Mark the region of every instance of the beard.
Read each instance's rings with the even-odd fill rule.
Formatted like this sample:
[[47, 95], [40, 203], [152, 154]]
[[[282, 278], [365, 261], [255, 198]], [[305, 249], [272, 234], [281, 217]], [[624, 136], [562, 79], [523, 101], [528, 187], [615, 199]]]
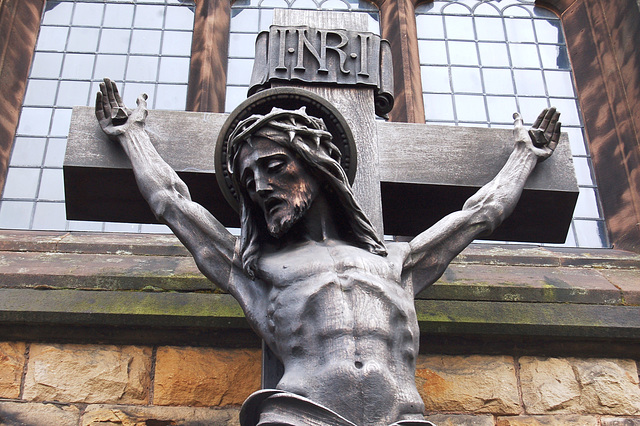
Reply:
[[271, 236], [275, 238], [279, 238], [290, 230], [292, 226], [296, 224], [304, 215], [308, 210], [311, 204], [312, 198], [308, 194], [304, 194], [307, 196], [299, 196], [291, 200], [284, 200], [275, 213], [269, 217], [267, 213], [265, 213], [265, 219], [268, 231]]

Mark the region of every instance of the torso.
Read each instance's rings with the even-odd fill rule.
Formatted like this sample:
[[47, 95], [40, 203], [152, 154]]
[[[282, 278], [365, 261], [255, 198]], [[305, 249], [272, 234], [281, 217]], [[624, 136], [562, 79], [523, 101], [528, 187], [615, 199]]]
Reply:
[[280, 252], [264, 255], [259, 263], [259, 275], [268, 289], [265, 338], [284, 363], [285, 373], [277, 388], [307, 397], [334, 410], [357, 424], [385, 425], [401, 419], [421, 418], [423, 404], [415, 387], [414, 378], [419, 334], [412, 289], [402, 287], [401, 276], [404, 255], [403, 250], [390, 250], [389, 256], [382, 257], [341, 242], [330, 241], [320, 243], [310, 242]]

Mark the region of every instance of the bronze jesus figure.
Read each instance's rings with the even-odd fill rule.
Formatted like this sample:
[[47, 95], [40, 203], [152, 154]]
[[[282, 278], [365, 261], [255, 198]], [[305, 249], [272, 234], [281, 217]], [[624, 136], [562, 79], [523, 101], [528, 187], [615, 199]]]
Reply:
[[[227, 140], [227, 166], [237, 192], [241, 218], [241, 239], [232, 236], [208, 211], [191, 200], [187, 187], [159, 156], [145, 131], [146, 95], [139, 96], [136, 110], [126, 110], [114, 83], [106, 78], [97, 95], [96, 115], [105, 133], [119, 142], [131, 160], [138, 186], [156, 216], [170, 227], [191, 253], [203, 274], [237, 299], [253, 329], [261, 336], [284, 365], [284, 374], [276, 389], [259, 391], [246, 400], [241, 417], [242, 425], [423, 425], [423, 403], [413, 380], [420, 336], [413, 297], [440, 277], [451, 260], [478, 236], [489, 233], [513, 211], [527, 178], [537, 163], [551, 155], [560, 136], [559, 113], [553, 108], [543, 111], [527, 132], [519, 115], [514, 113], [514, 150], [499, 174], [466, 202], [462, 210], [447, 216], [409, 242], [382, 242], [356, 201], [340, 161], [340, 153], [321, 120], [307, 115], [304, 109], [292, 111], [275, 109], [268, 114], [251, 116], [239, 123]], [[420, 283], [406, 279], [415, 266], [424, 271]]]

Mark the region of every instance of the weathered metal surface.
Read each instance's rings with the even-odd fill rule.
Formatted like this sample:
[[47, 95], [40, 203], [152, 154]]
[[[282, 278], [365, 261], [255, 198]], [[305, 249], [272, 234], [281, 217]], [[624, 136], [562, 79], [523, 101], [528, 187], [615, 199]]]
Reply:
[[[132, 164], [138, 188], [156, 217], [166, 223], [192, 254], [200, 271], [221, 289], [236, 299], [252, 328], [284, 366], [282, 378], [271, 372], [277, 383], [264, 383], [272, 388], [253, 393], [244, 403], [240, 415], [240, 424], [307, 422], [314, 418], [323, 424], [345, 425], [406, 423], [413, 425], [434, 425], [423, 420], [424, 405], [415, 383], [415, 361], [418, 354], [420, 330], [417, 307], [429, 302], [414, 298], [440, 278], [451, 261], [478, 236], [489, 234], [513, 212], [528, 178], [537, 164], [552, 155], [560, 139], [559, 112], [554, 108], [545, 108], [527, 131], [519, 114], [514, 114], [513, 147], [498, 173], [455, 211], [407, 243], [389, 242], [385, 244], [354, 196], [351, 183], [340, 162], [341, 154], [323, 121], [324, 115], [310, 117], [302, 107], [298, 110], [276, 108], [265, 114], [253, 114], [235, 124], [232, 113], [228, 131], [222, 131], [225, 150], [216, 149], [216, 165], [224, 164], [237, 198], [241, 217], [241, 237], [239, 241], [211, 214], [192, 201], [187, 186], [157, 151], [147, 129], [147, 95], [139, 96], [136, 110], [126, 109], [114, 82], [105, 78], [96, 97], [95, 115], [103, 132], [120, 145]], [[359, 167], [359, 172], [378, 166], [378, 138], [370, 107], [350, 101], [357, 148], [372, 151]], [[329, 91], [329, 101], [346, 110], [346, 91]], [[366, 188], [378, 187], [380, 180], [376, 172], [363, 181]], [[250, 110], [253, 104], [269, 103], [256, 95], [238, 108]], [[428, 309], [419, 315], [437, 320], [443, 316]], [[310, 13], [283, 15], [283, 21], [300, 19]], [[462, 311], [457, 322], [466, 322], [469, 315]], [[321, 72], [326, 58], [316, 56]], [[455, 318], [455, 305], [445, 319]], [[275, 25], [292, 24], [275, 19]], [[299, 38], [299, 49], [308, 42]], [[363, 197], [378, 202], [380, 197]], [[517, 326], [529, 324], [515, 320]]]
[[393, 77], [390, 44], [375, 34], [364, 30], [355, 30], [350, 28], [332, 29], [325, 27], [313, 27], [304, 19], [297, 20], [298, 24], [276, 25], [280, 17], [276, 16], [269, 32], [264, 32], [258, 35], [255, 50], [256, 54], [249, 92], [251, 94], [269, 87], [274, 81], [310, 84], [326, 84], [342, 86], [357, 85], [374, 87], [375, 91], [375, 110], [377, 115], [386, 116], [393, 108]]

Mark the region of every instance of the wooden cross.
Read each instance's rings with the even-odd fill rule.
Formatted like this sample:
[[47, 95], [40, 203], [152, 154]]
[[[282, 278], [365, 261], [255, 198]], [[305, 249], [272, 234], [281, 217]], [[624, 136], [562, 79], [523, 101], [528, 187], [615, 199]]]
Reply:
[[[292, 54], [296, 65], [309, 64], [302, 71], [328, 79], [333, 71], [342, 80], [330, 85], [276, 80], [271, 85], [297, 85], [325, 97], [344, 115], [355, 137], [358, 166], [354, 188], [357, 198], [378, 230], [389, 235], [416, 235], [450, 212], [460, 209], [467, 198], [496, 175], [510, 154], [513, 144], [510, 130], [437, 126], [377, 121], [374, 114], [374, 88], [360, 84], [374, 74], [361, 55], [355, 58], [339, 54], [335, 44], [315, 47], [305, 45], [309, 38], [299, 31], [292, 35], [300, 40], [297, 50], [290, 48], [274, 55], [277, 67], [284, 63], [283, 55]], [[100, 129], [91, 107], [76, 107], [73, 114], [64, 167], [67, 217], [71, 219], [141, 223], [157, 223], [138, 191], [129, 161], [120, 148], [109, 141]], [[215, 142], [228, 114], [160, 111], [150, 111], [146, 126], [160, 154], [178, 173], [189, 186], [193, 199], [206, 207], [226, 226], [238, 227], [238, 216], [224, 199], [216, 183], [214, 161]], [[566, 236], [578, 193], [568, 142], [564, 134], [554, 155], [536, 168], [528, 180], [520, 201], [514, 212], [489, 238], [496, 240], [563, 243]], [[311, 26], [322, 29], [358, 32], [354, 40], [361, 44], [368, 41], [366, 14], [276, 9], [273, 23], [282, 27]], [[340, 72], [351, 58], [354, 73]], [[347, 78], [358, 78], [357, 85], [348, 85]], [[338, 59], [327, 65], [330, 55]], [[282, 32], [271, 32], [282, 37]], [[326, 66], [338, 68], [325, 70]]]

